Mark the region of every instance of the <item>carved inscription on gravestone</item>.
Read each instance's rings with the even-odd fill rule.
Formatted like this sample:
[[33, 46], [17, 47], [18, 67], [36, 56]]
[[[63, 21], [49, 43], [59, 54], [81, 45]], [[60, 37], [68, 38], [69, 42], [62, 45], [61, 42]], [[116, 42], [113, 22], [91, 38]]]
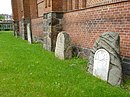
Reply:
[[110, 61], [110, 57], [108, 52], [104, 49], [101, 49], [97, 50], [94, 56], [94, 66], [93, 75], [102, 79], [103, 80], [107, 81], [108, 77], [109, 65]]

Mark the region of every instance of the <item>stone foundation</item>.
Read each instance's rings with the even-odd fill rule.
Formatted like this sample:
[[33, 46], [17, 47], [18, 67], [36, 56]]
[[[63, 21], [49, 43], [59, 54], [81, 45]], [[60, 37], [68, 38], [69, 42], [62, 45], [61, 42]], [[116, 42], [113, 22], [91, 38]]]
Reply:
[[42, 37], [34, 36], [32, 36], [32, 40], [35, 42], [44, 43]]
[[60, 32], [64, 29], [62, 29], [62, 25], [63, 13], [55, 12], [51, 12], [49, 13], [45, 13], [43, 17], [44, 18], [43, 21], [43, 31], [44, 29], [43, 34], [43, 39], [44, 43], [43, 44], [44, 48], [50, 51], [55, 51], [56, 43], [57, 36], [59, 32]]
[[23, 40], [28, 40], [27, 31], [27, 24], [30, 23], [31, 25], [30, 20], [31, 19], [22, 19], [21, 22], [21, 35]]
[[19, 21], [15, 21], [13, 22], [14, 30], [14, 36], [17, 37], [19, 36]]
[[24, 18], [23, 20], [22, 18], [21, 23], [21, 32], [22, 38], [23, 40], [27, 40], [27, 34], [26, 25], [27, 25]]
[[122, 57], [122, 65], [123, 71], [123, 75], [127, 75], [130, 76], [130, 58], [126, 57]]

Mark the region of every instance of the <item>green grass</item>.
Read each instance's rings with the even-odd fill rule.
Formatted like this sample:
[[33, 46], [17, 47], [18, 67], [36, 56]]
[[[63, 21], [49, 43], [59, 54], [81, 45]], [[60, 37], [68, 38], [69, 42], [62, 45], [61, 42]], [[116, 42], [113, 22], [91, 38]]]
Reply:
[[88, 73], [86, 71], [86, 67], [87, 61], [81, 59], [75, 58], [74, 58], [70, 60], [63, 61], [58, 59], [54, 56], [54, 53], [46, 51], [47, 50], [42, 49], [42, 45], [38, 44], [29, 44], [25, 41], [20, 38], [15, 38], [12, 33], [6, 32], [0, 32], [0, 97], [130, 97], [130, 94], [123, 89], [119, 87], [114, 87], [101, 80], [96, 78], [92, 76]]
[[122, 88], [123, 88], [129, 92], [130, 94], [130, 76], [125, 76], [124, 78], [124, 82]]

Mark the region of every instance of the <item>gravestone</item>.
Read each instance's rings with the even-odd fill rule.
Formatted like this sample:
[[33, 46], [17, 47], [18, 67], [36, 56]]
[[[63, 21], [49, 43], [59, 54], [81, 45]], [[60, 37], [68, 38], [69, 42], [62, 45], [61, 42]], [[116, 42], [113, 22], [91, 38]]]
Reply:
[[56, 43], [55, 56], [59, 58], [60, 59], [64, 59], [62, 60], [67, 59], [68, 59], [72, 57], [72, 53], [71, 40], [68, 34], [64, 31], [62, 31], [62, 32], [58, 34], [57, 40]]
[[110, 61], [110, 57], [108, 52], [104, 49], [101, 49], [97, 50], [94, 56], [94, 64], [93, 71], [93, 75], [98, 77], [102, 79], [103, 80], [107, 81], [108, 77], [109, 67]]
[[27, 23], [27, 35], [28, 39], [27, 37], [29, 43], [31, 44], [32, 42], [31, 31], [30, 26], [31, 28], [30, 23]]
[[[122, 81], [122, 68], [120, 58], [120, 38], [118, 33], [112, 32], [107, 32], [105, 33], [104, 33], [98, 38], [93, 47], [93, 48], [90, 53], [88, 68], [88, 71], [95, 76], [96, 76], [102, 79], [103, 80], [105, 80], [112, 85], [120, 85]], [[109, 59], [110, 57], [110, 61]], [[104, 70], [101, 70], [102, 69]]]

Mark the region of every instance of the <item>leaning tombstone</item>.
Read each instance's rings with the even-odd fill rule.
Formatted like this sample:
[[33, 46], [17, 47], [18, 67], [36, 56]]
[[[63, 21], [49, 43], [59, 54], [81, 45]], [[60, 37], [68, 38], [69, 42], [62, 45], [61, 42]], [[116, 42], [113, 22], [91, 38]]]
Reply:
[[120, 85], [122, 81], [122, 68], [120, 58], [120, 38], [118, 33], [110, 32], [105, 32], [107, 33], [103, 33], [97, 40], [94, 45], [93, 49], [91, 50], [89, 60], [88, 71], [95, 76], [101, 79], [106, 81], [112, 85]]
[[57, 38], [55, 52], [55, 56], [59, 58], [60, 59], [65, 60], [63, 59], [68, 59], [72, 57], [72, 53], [71, 40], [69, 36], [69, 34], [68, 34], [64, 31], [63, 31], [59, 33]]
[[27, 23], [27, 33], [28, 41], [31, 45], [32, 41], [31, 29], [30, 27], [31, 27], [30, 23]]

